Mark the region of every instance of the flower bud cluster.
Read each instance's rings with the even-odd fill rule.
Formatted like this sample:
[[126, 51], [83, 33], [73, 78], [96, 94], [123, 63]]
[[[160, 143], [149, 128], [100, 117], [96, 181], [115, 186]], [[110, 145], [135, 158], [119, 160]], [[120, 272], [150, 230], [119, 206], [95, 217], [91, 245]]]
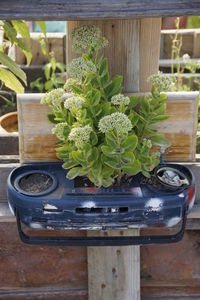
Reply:
[[78, 109], [82, 107], [84, 102], [85, 102], [85, 99], [81, 97], [77, 96], [72, 96], [68, 98], [67, 98], [64, 103], [64, 107], [69, 110], [72, 109]]
[[62, 97], [64, 93], [64, 89], [60, 88], [56, 88], [58, 89], [55, 89], [47, 93], [43, 96], [41, 100], [41, 104], [46, 104], [50, 106], [52, 106], [59, 107], [61, 103], [62, 101], [63, 103], [63, 101]]
[[68, 124], [65, 122], [60, 123], [56, 124], [54, 128], [52, 129], [52, 133], [56, 135], [58, 139], [63, 140], [65, 140], [64, 131], [64, 130], [68, 128]]
[[81, 52], [79, 51], [84, 50], [91, 47], [97, 50], [104, 48], [108, 45], [108, 43], [107, 39], [101, 36], [101, 32], [100, 29], [93, 25], [84, 25], [82, 26], [81, 26], [72, 30], [71, 34], [71, 38], [73, 42], [73, 47], [77, 52]]
[[111, 113], [113, 114], [103, 117], [99, 122], [99, 130], [103, 133], [116, 130], [115, 131], [119, 134], [125, 134], [132, 130], [132, 126], [131, 122], [125, 113], [117, 112], [115, 113]]
[[85, 125], [87, 126], [81, 127], [72, 128], [72, 129], [68, 137], [68, 138], [70, 141], [74, 141], [75, 145], [78, 148], [80, 148], [85, 145], [84, 144], [89, 142], [90, 136], [91, 131], [92, 133], [92, 129], [90, 125]]
[[152, 147], [152, 143], [150, 139], [148, 139], [144, 138], [143, 141], [143, 146], [147, 146], [150, 150]]
[[82, 81], [85, 77], [87, 73], [96, 73], [96, 66], [90, 61], [88, 61], [81, 57], [75, 59], [74, 58], [70, 64], [69, 63], [68, 70], [69, 76], [74, 79], [78, 81]]
[[148, 83], [149, 81], [155, 89], [159, 92], [163, 92], [172, 91], [174, 86], [175, 86], [176, 81], [176, 77], [171, 75], [170, 76], [166, 75], [165, 75], [160, 71], [156, 74], [151, 75], [148, 79]]
[[125, 106], [129, 105], [130, 101], [130, 98], [127, 96], [122, 95], [124, 94], [118, 94], [114, 96], [111, 98], [111, 103], [114, 105], [125, 105]]
[[64, 86], [64, 90], [69, 93], [73, 92], [73, 90], [72, 86], [75, 86], [73, 85], [78, 86], [82, 84], [78, 81], [72, 78], [71, 78], [67, 79], [67, 80]]

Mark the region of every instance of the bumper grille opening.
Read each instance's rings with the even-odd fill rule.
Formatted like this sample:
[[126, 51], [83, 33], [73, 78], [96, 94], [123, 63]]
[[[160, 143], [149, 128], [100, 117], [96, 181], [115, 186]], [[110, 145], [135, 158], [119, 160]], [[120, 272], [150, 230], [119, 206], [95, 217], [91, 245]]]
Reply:
[[128, 211], [128, 207], [90, 207], [92, 208], [84, 207], [80, 207], [76, 208], [76, 213], [79, 214], [100, 214], [111, 213], [109, 214], [116, 213], [127, 213]]

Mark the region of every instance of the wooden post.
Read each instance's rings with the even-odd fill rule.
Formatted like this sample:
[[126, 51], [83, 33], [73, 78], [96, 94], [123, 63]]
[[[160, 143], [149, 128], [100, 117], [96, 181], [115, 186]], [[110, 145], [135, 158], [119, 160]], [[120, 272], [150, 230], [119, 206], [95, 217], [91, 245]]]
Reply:
[[[109, 47], [104, 50], [104, 54], [108, 57], [109, 63], [109, 68], [111, 75], [119, 74], [123, 75], [124, 80], [123, 84], [124, 92], [129, 93], [141, 91], [149, 91], [149, 85], [145, 84], [148, 76], [158, 71], [159, 54], [160, 44], [160, 17], [159, 19], [135, 20], [114, 20], [92, 21], [73, 21], [67, 22], [67, 51], [66, 58], [68, 64], [76, 56], [73, 51], [70, 39], [70, 33], [72, 29], [81, 25], [89, 24], [93, 24], [99, 27], [104, 35], [109, 40]], [[139, 246], [127, 246], [125, 247], [88, 247], [88, 277], [89, 299], [92, 300], [140, 300], [140, 253]], [[88, 231], [88, 236], [97, 235], [130, 235], [135, 236], [139, 235], [139, 229], [130, 229], [132, 230], [118, 231], [98, 232]]]

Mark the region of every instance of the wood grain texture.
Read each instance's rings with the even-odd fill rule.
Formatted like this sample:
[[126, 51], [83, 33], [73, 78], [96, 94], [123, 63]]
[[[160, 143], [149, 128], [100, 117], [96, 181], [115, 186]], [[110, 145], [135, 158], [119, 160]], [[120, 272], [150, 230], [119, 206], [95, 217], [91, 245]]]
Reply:
[[200, 14], [200, 4], [198, 0], [167, 0], [169, 1], [161, 0], [144, 0], [140, 1], [136, 0], [129, 1], [117, 0], [113, 0], [109, 1], [105, 0], [101, 0], [97, 2], [92, 0], [79, 0], [75, 1], [71, 0], [34, 0], [30, 1], [22, 0], [17, 1], [13, 0], [9, 0], [9, 5], [7, 0], [1, 0], [0, 15], [0, 19], [14, 19], [37, 20], [60, 20], [101, 19], [126, 18], [145, 17], [189, 15], [196, 15]]
[[[156, 247], [151, 245], [141, 247], [141, 277], [142, 295], [147, 297], [151, 295], [155, 297], [169, 297], [182, 296], [182, 299], [185, 299], [184, 296], [196, 296], [199, 300], [200, 292], [200, 266], [199, 243], [199, 231], [186, 231], [184, 235], [183, 240], [178, 243], [167, 245], [157, 245]], [[149, 234], [150, 230], [143, 229], [141, 234]], [[161, 233], [160, 228], [158, 233]]]
[[139, 30], [140, 20], [105, 20], [103, 21], [81, 21], [67, 22], [67, 51], [66, 56], [67, 64], [69, 64], [73, 58], [77, 57], [73, 50], [72, 45], [70, 38], [70, 34], [73, 29], [79, 26], [84, 25], [93, 24], [100, 28], [102, 32], [103, 36], [107, 38], [109, 42], [109, 46], [104, 50], [104, 54], [108, 59], [110, 75], [113, 76], [118, 74], [123, 76], [123, 84], [124, 92], [135, 92], [139, 91]]
[[34, 161], [46, 160], [47, 161], [56, 160], [56, 154], [55, 149], [57, 141], [56, 137], [51, 133], [51, 129], [53, 128], [53, 124], [48, 121], [47, 116], [49, 109], [47, 106], [39, 104], [43, 94], [23, 94], [18, 96], [18, 115], [19, 137], [19, 146], [20, 160], [21, 162]]
[[140, 22], [140, 31], [139, 50], [140, 48], [139, 55], [139, 73], [140, 71], [139, 80], [140, 92], [146, 92], [150, 91], [151, 87], [147, 80], [149, 76], [158, 72], [159, 68], [160, 45], [160, 39], [161, 19], [159, 18], [149, 18], [145, 19], [141, 19]]
[[200, 56], [200, 29], [196, 29], [194, 33], [194, 38], [193, 53], [193, 57], [195, 58], [199, 58]]
[[[0, 292], [5, 289], [6, 290], [31, 288], [37, 288], [44, 289], [49, 287], [53, 290], [54, 289], [64, 288], [69, 291], [87, 289], [87, 262], [86, 247], [57, 247], [39, 246], [35, 247], [22, 243], [18, 235], [16, 223], [0, 223], [0, 262]], [[56, 231], [57, 236], [66, 235], [71, 236], [71, 232]], [[74, 236], [85, 236], [85, 231], [73, 231]], [[47, 235], [47, 232], [42, 231], [36, 233], [42, 235]], [[31, 234], [32, 230], [29, 230], [29, 234]], [[41, 295], [41, 299], [45, 299]]]
[[[47, 106], [43, 105], [40, 105], [40, 100], [43, 94], [23, 94], [18, 96], [19, 128], [20, 159], [22, 162], [39, 161], [41, 160], [46, 161], [56, 160], [56, 154], [55, 149], [57, 141], [56, 137], [51, 134], [52, 125], [48, 120], [46, 116], [49, 110]], [[167, 93], [168, 97], [167, 102], [167, 114], [169, 115], [169, 119], [159, 124], [159, 131], [165, 133], [171, 144], [171, 146], [168, 151], [167, 158], [168, 160], [181, 161], [191, 161], [195, 160], [196, 142], [197, 120], [198, 94], [197, 92], [185, 92], [183, 93], [180, 92], [176, 93]]]
[[61, 300], [87, 300], [88, 298], [88, 293], [87, 289], [78, 289], [70, 290], [60, 287], [62, 288], [54, 288], [48, 287], [50, 288], [40, 288], [12, 289], [8, 290], [0, 291], [0, 300], [53, 300], [57, 299]]
[[[127, 300], [131, 299], [138, 300], [140, 299], [140, 255], [139, 246], [127, 246], [125, 247], [88, 247], [88, 273], [89, 295], [89, 300], [120, 300], [122, 299]], [[124, 235], [128, 236], [130, 235], [135, 236], [139, 235], [139, 230], [135, 229], [136, 230], [116, 231], [111, 231], [104, 233], [100, 232], [88, 231], [88, 235], [90, 236], [94, 235], [101, 236], [107, 235], [111, 236]]]
[[0, 132], [0, 155], [17, 155], [19, 152], [19, 142], [18, 133], [14, 133]]
[[7, 179], [11, 171], [15, 168], [19, 166], [19, 164], [17, 163], [8, 163], [10, 164], [4, 163], [6, 164], [2, 163], [0, 165], [0, 203], [3, 202], [5, 202], [7, 199], [6, 194], [6, 185]]

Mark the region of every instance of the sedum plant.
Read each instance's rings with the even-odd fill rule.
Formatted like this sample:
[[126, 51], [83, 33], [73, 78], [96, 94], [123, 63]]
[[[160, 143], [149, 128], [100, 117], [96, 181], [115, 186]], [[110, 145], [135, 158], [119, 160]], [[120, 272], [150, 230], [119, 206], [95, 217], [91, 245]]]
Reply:
[[91, 26], [82, 26], [73, 30], [71, 34], [74, 50], [82, 54], [81, 56], [73, 60], [68, 67], [69, 78], [63, 88], [59, 88], [45, 94], [41, 101], [42, 104], [47, 104], [51, 108], [51, 112], [48, 116], [49, 120], [55, 125], [52, 131], [59, 140], [59, 146], [57, 149], [57, 157], [64, 161], [63, 168], [68, 170], [67, 179], [73, 179], [79, 176], [86, 176], [96, 186], [108, 187], [112, 185], [119, 185], [130, 177], [140, 172], [146, 177], [150, 177], [150, 172], [160, 163], [160, 153], [156, 147], [159, 146], [167, 146], [168, 144], [164, 137], [156, 132], [156, 123], [166, 119], [165, 110], [165, 106], [166, 96], [153, 87], [152, 92], [148, 95], [141, 98], [138, 96], [126, 96], [122, 94], [122, 76], [117, 75], [111, 78], [109, 74], [107, 58], [101, 55], [101, 50], [107, 46], [108, 42], [101, 34], [99, 27]]

